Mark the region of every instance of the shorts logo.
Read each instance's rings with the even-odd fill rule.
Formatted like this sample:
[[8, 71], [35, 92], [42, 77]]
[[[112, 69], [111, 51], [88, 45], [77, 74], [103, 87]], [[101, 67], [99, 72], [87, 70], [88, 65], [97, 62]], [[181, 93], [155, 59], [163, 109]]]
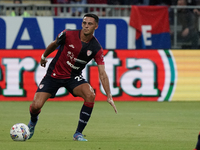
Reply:
[[42, 89], [44, 86], [44, 84], [40, 84], [39, 87], [39, 89]]
[[87, 50], [87, 56], [89, 56], [93, 53], [92, 52], [91, 50]]

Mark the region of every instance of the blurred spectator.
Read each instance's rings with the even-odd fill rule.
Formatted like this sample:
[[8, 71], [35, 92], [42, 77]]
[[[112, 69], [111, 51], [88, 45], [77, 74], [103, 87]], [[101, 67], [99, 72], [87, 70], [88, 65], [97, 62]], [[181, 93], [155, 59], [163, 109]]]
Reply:
[[[70, 0], [51, 0], [51, 4], [69, 4], [70, 2]], [[63, 15], [63, 11], [64, 11], [62, 6], [60, 9], [60, 11], [57, 7], [54, 8], [55, 14], [55, 16], [59, 16], [57, 15], [62, 16]], [[67, 8], [67, 13], [69, 11]], [[59, 12], [57, 11], [59, 10]]]
[[[80, 15], [84, 12], [84, 8], [82, 7], [77, 8], [73, 7], [72, 10], [72, 16], [82, 16]], [[71, 2], [69, 3], [73, 4], [82, 5], [87, 4], [87, 0], [71, 0]]]
[[51, 0], [51, 4], [69, 4], [70, 2], [70, 0]]
[[[188, 9], [178, 9], [177, 15], [178, 23], [182, 28], [181, 32], [179, 33], [178, 31], [178, 38], [177, 36], [178, 41], [183, 42], [191, 42], [191, 47], [189, 48], [196, 49], [198, 48], [199, 35], [198, 34], [197, 18], [193, 12]], [[177, 5], [180, 6], [187, 6], [187, 0], [178, 0]], [[173, 36], [173, 33], [172, 34]]]
[[[106, 13], [105, 8], [91, 8], [90, 11], [93, 11], [96, 15], [101, 16], [106, 16]], [[88, 4], [107, 4], [107, 0], [87, 0], [88, 2]]]
[[187, 0], [187, 5], [196, 5], [196, 0]]
[[172, 0], [149, 0], [149, 5], [171, 5], [172, 4]]
[[125, 2], [122, 4], [129, 5], [171, 5], [172, 4], [171, 1], [173, 0], [126, 0], [122, 1]]
[[107, 4], [107, 0], [88, 0], [88, 4]]
[[[196, 4], [196, 0], [186, 0], [187, 4], [187, 5], [196, 6], [197, 2]], [[195, 10], [193, 9], [188, 9], [193, 12]]]
[[143, 5], [149, 5], [149, 1], [151, 0], [143, 0]]
[[124, 5], [139, 5], [143, 4], [143, 0], [124, 0]]
[[0, 16], [3, 15], [2, 9], [3, 11], [3, 7], [0, 3]]
[[112, 5], [122, 5], [123, 4], [123, 0], [107, 0], [107, 4]]
[[[26, 10], [26, 9], [25, 7], [23, 11], [20, 7], [13, 7], [12, 11], [10, 15], [14, 17], [17, 16], [30, 17], [30, 15]], [[22, 0], [13, 0], [13, 3], [16, 4], [22, 4]]]
[[70, 0], [57, 0], [57, 3], [60, 4], [69, 4], [70, 2]]
[[[194, 9], [193, 11], [196, 15], [200, 16], [200, 9]], [[197, 0], [196, 3], [197, 6], [200, 6], [200, 0]]]

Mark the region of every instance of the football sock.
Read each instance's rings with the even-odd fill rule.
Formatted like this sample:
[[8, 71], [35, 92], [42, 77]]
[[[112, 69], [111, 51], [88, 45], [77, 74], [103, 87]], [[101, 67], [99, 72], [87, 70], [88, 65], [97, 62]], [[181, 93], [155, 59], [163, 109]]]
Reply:
[[80, 118], [78, 124], [78, 126], [76, 132], [76, 133], [80, 132], [78, 133], [82, 133], [82, 132], [87, 124], [88, 121], [91, 115], [93, 109], [94, 103], [88, 102], [84, 102], [84, 103], [80, 112]]
[[196, 146], [196, 150], [200, 150], [200, 134], [199, 132], [198, 139]]
[[29, 108], [30, 113], [31, 117], [31, 122], [36, 123], [38, 119], [38, 115], [40, 114], [41, 110], [41, 108], [38, 112], [34, 113], [32, 111], [32, 103]]

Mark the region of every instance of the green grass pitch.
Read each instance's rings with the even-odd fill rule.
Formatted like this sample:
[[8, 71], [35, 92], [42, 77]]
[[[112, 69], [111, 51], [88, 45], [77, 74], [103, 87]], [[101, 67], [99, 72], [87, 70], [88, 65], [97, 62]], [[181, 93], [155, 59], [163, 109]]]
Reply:
[[0, 150], [78, 150], [192, 150], [195, 146], [197, 139], [198, 133], [200, 130], [200, 102], [115, 102], [118, 109], [118, 114], [115, 114], [113, 108], [106, 102], [96, 102], [95, 105], [92, 116], [83, 133], [89, 141], [87, 142], [81, 142], [73, 141], [72, 137], [76, 129], [79, 117], [79, 113], [82, 106], [83, 102], [46, 102], [41, 112], [34, 136], [30, 140], [23, 142], [16, 142], [11, 139], [9, 133], [12, 125], [19, 122], [27, 124], [29, 120], [29, 106], [31, 102], [0, 102]]

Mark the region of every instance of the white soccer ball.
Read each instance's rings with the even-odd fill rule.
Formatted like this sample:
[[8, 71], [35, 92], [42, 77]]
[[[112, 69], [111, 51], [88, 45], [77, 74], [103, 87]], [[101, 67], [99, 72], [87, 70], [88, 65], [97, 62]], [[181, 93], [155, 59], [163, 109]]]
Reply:
[[13, 140], [16, 141], [25, 141], [29, 138], [30, 134], [30, 133], [29, 129], [27, 125], [23, 123], [16, 123], [18, 124], [14, 124], [11, 128], [10, 131], [10, 135]]

